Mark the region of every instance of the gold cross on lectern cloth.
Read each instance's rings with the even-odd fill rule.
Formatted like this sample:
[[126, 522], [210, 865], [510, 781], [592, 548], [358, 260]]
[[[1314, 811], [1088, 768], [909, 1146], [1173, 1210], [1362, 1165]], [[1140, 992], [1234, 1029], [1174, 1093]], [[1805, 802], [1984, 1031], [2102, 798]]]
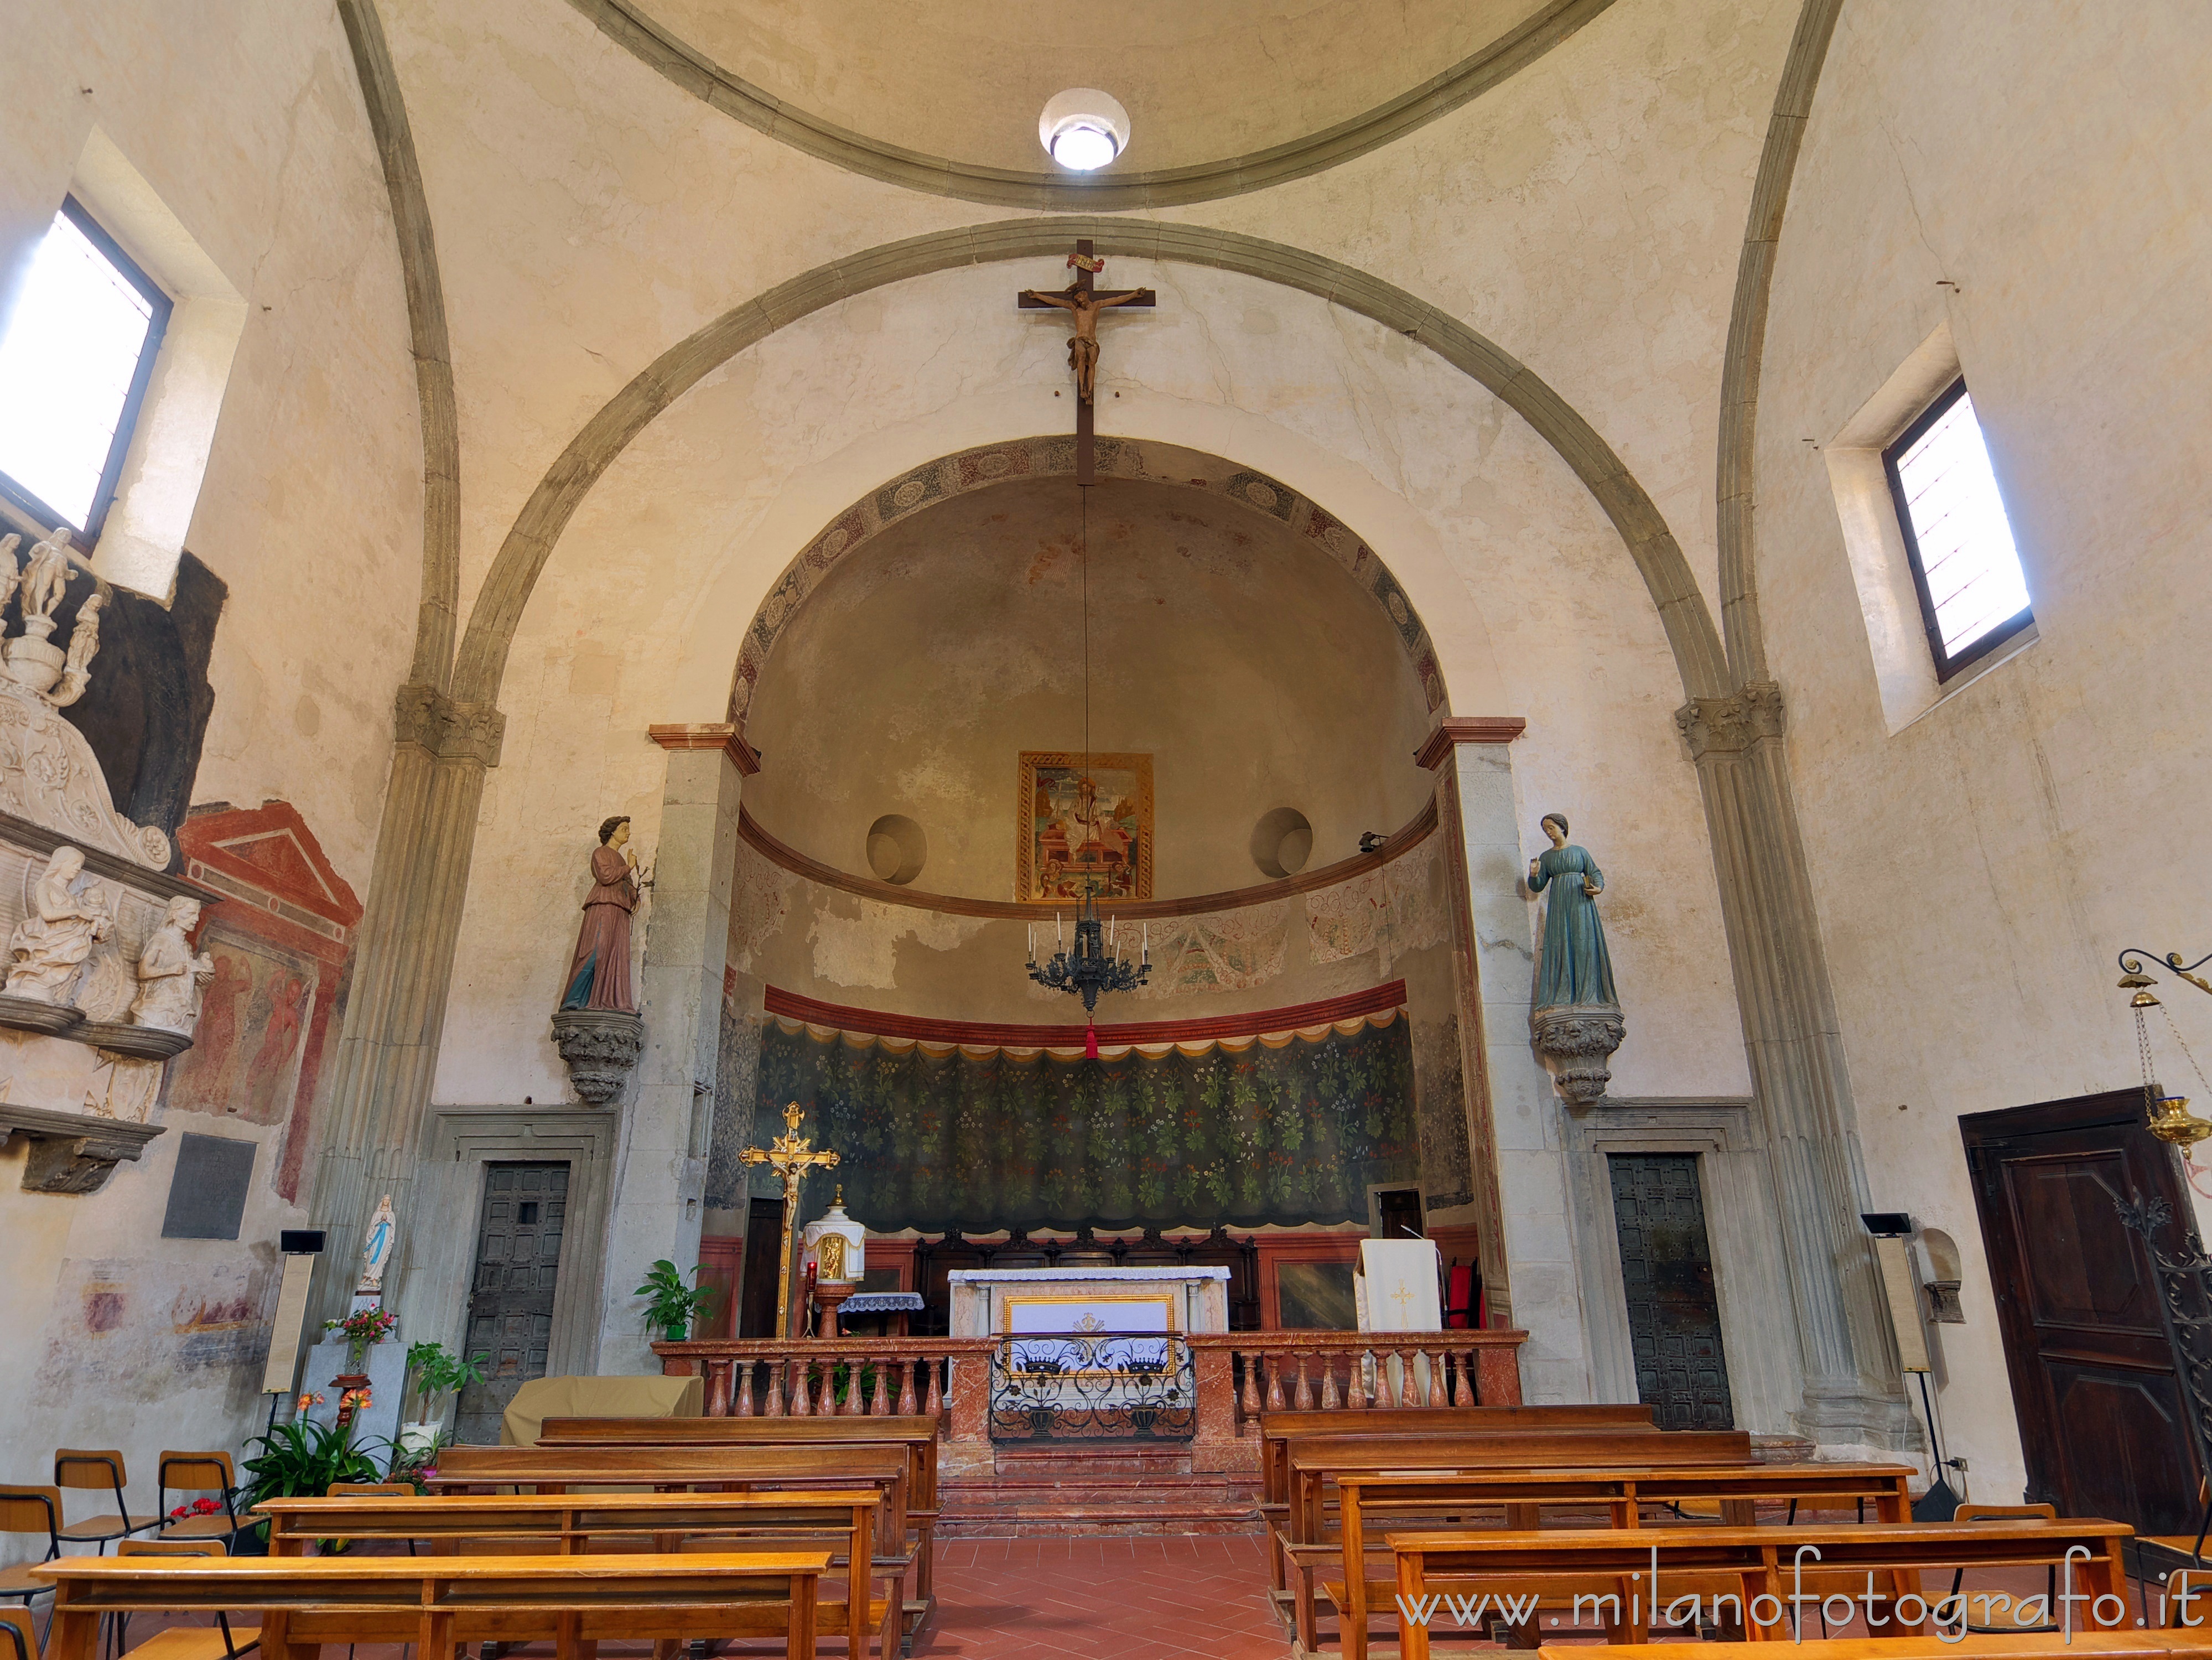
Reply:
[[836, 1167], [841, 1156], [834, 1151], [811, 1149], [811, 1141], [798, 1134], [804, 1112], [795, 1102], [787, 1104], [783, 1115], [787, 1128], [786, 1134], [774, 1138], [769, 1148], [748, 1147], [738, 1153], [742, 1164], [767, 1164], [782, 1179], [783, 1196], [781, 1257], [776, 1322], [778, 1336], [791, 1337], [789, 1299], [793, 1248], [793, 1220], [800, 1183], [810, 1169]]

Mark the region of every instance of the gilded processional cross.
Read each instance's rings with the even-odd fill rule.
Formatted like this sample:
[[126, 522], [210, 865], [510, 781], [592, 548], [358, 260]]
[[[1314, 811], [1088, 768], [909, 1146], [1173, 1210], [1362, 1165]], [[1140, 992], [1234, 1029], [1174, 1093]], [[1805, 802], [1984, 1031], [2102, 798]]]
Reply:
[[738, 1153], [741, 1162], [749, 1165], [765, 1164], [781, 1179], [783, 1204], [776, 1322], [777, 1335], [787, 1339], [791, 1337], [789, 1298], [793, 1250], [793, 1220], [800, 1184], [810, 1169], [836, 1167], [841, 1160], [837, 1152], [812, 1149], [810, 1140], [797, 1134], [805, 1112], [794, 1102], [787, 1104], [783, 1115], [787, 1128], [786, 1134], [774, 1138], [769, 1148], [748, 1147]]

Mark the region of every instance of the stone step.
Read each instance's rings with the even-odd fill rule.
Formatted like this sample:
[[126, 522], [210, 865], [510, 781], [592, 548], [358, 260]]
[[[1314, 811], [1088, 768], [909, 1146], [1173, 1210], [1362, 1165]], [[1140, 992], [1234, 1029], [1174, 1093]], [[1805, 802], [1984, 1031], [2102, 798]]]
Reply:
[[1148, 1475], [1189, 1474], [1190, 1458], [1187, 1450], [1109, 1443], [1092, 1449], [1080, 1449], [1063, 1444], [1038, 1447], [1002, 1445], [994, 1450], [994, 1468], [1001, 1476], [1021, 1476], [1051, 1474], [1090, 1475], [1121, 1474]]

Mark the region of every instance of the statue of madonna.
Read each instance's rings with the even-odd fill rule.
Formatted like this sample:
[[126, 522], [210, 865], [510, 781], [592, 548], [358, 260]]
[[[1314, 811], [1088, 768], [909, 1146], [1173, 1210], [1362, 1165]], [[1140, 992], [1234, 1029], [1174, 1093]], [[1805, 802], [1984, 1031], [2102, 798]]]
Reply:
[[1587, 850], [1567, 842], [1568, 820], [1554, 812], [1541, 819], [1541, 827], [1553, 845], [1530, 863], [1528, 884], [1531, 892], [1548, 892], [1539, 976], [1533, 1005], [1536, 1009], [1563, 1006], [1618, 1005], [1603, 927], [1594, 900], [1603, 891], [1603, 875]]

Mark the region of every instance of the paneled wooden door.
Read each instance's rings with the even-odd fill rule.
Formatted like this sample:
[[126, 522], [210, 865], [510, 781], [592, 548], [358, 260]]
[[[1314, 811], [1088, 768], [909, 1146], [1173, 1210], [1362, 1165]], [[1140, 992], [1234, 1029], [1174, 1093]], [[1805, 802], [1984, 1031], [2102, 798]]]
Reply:
[[1965, 1116], [1960, 1121], [2026, 1458], [2028, 1502], [2052, 1502], [2064, 1516], [2112, 1517], [2157, 1535], [2196, 1530], [2197, 1475], [2180, 1388], [2158, 1311], [2154, 1273], [2140, 1240], [2120, 1224], [2115, 1202], [2133, 1194], [2166, 1198], [2178, 1219], [2166, 1248], [2175, 1250], [2191, 1211], [2174, 1152], [2148, 1134], [2142, 1091], [2129, 1090]]
[[456, 1423], [457, 1438], [465, 1443], [496, 1443], [504, 1410], [523, 1383], [545, 1374], [570, 1170], [564, 1163], [497, 1163], [487, 1164], [465, 1353], [489, 1356], [485, 1382], [464, 1392]]
[[1607, 1156], [1639, 1399], [1651, 1408], [1661, 1429], [1728, 1429], [1735, 1426], [1697, 1156], [1690, 1153], [1624, 1153]]

